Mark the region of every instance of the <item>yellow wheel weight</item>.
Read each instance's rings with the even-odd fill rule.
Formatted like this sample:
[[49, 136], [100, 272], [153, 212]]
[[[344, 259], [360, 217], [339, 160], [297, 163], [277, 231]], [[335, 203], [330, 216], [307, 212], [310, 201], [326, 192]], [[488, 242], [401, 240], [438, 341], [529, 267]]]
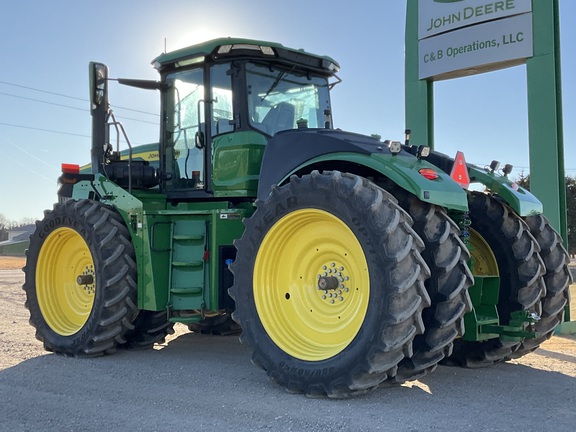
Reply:
[[499, 276], [499, 271], [497, 261], [491, 248], [481, 235], [476, 231], [470, 228], [470, 237], [469, 242], [471, 247], [470, 251], [472, 259], [472, 270], [474, 275], [479, 276]]
[[76, 231], [70, 228], [63, 227], [55, 230], [46, 238], [41, 248], [37, 262], [36, 275], [36, 287], [38, 302], [42, 315], [49, 327], [56, 333], [62, 336], [70, 336], [78, 332], [86, 323], [92, 310], [94, 302], [96, 285], [95, 267], [91, 253], [86, 242]]
[[369, 303], [370, 289], [368, 266], [363, 250], [355, 234], [342, 220], [327, 212], [315, 209], [304, 209], [290, 213], [279, 220], [266, 235], [262, 242], [255, 261], [253, 280], [253, 294], [258, 315], [268, 335], [280, 349], [293, 357], [308, 361], [320, 361], [333, 357], [343, 350], [354, 340], [364, 321]]

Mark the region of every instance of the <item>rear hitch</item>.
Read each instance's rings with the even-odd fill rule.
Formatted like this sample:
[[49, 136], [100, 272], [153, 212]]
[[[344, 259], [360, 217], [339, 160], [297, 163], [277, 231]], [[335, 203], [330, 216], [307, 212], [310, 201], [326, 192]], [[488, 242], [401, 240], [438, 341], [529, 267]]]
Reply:
[[480, 332], [487, 333], [496, 334], [510, 341], [519, 341], [525, 338], [531, 339], [540, 337], [540, 334], [534, 330], [534, 324], [542, 319], [535, 312], [525, 311], [517, 311], [511, 313], [510, 320], [508, 325], [494, 325], [490, 324], [481, 326]]

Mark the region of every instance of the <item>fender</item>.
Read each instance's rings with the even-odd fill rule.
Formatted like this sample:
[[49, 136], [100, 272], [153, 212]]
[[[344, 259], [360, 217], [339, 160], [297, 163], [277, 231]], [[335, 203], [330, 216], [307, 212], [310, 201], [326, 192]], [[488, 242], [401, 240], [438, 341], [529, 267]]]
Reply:
[[155, 289], [155, 285], [158, 284], [157, 279], [162, 276], [153, 273], [152, 260], [153, 255], [150, 232], [151, 228], [148, 223], [148, 219], [145, 214], [143, 202], [101, 174], [96, 174], [91, 181], [83, 180], [74, 185], [72, 199], [96, 199], [115, 208], [122, 217], [130, 233], [135, 252], [136, 263], [138, 268], [138, 308], [154, 310], [159, 302], [158, 297], [160, 291]]
[[[491, 192], [497, 195], [502, 199], [521, 217], [543, 213], [543, 205], [537, 198], [526, 189], [521, 187], [507, 177], [472, 164], [467, 163], [468, 172], [470, 179], [470, 183], [479, 183], [483, 185]], [[455, 159], [436, 151], [432, 151], [426, 160], [447, 173], [451, 171]]]
[[535, 214], [539, 214], [543, 213], [543, 204], [532, 194], [528, 190], [521, 187], [506, 177], [486, 170], [473, 165], [468, 165], [468, 171], [472, 182], [477, 182], [482, 184], [490, 191], [496, 194], [504, 200], [519, 216], [523, 217]]
[[[386, 145], [375, 138], [336, 130], [322, 129], [306, 129], [279, 133], [267, 145], [263, 159], [258, 191], [258, 199], [263, 200], [269, 195], [272, 186], [281, 184], [287, 181], [291, 175], [307, 173], [315, 169], [332, 169], [336, 166], [345, 165], [350, 173], [361, 175], [368, 172], [375, 176], [379, 174], [389, 179], [402, 188], [415, 195], [421, 200], [459, 211], [468, 211], [466, 192], [444, 172], [428, 162], [417, 158], [404, 150], [395, 155], [391, 153]], [[422, 168], [434, 169], [438, 174], [438, 180], [428, 180], [418, 172]]]

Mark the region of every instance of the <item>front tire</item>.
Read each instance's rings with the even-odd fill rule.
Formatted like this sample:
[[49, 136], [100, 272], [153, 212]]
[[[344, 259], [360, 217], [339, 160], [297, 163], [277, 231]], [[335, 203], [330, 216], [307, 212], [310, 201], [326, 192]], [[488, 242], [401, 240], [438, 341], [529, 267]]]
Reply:
[[118, 345], [126, 342], [125, 335], [132, 327], [131, 322], [136, 314], [137, 274], [134, 251], [128, 230], [121, 216], [112, 208], [98, 202], [87, 200], [71, 200], [55, 205], [53, 211], [46, 211], [44, 219], [37, 223], [35, 232], [31, 235], [25, 268], [25, 281], [23, 287], [27, 297], [25, 305], [30, 310], [30, 322], [36, 329], [36, 336], [48, 351], [73, 356], [96, 356], [113, 352]]
[[420, 254], [423, 244], [410, 226], [410, 219], [391, 195], [367, 180], [354, 175], [337, 172], [315, 172], [300, 178], [293, 176], [288, 184], [274, 189], [266, 201], [257, 203], [257, 210], [251, 218], [245, 221], [246, 231], [236, 245], [238, 252], [236, 261], [230, 266], [236, 279], [229, 293], [235, 299], [237, 308], [233, 316], [243, 330], [241, 341], [248, 343], [253, 350], [252, 361], [264, 369], [272, 379], [288, 390], [313, 396], [345, 397], [366, 392], [396, 374], [398, 362], [412, 354], [412, 340], [424, 330], [421, 317], [422, 309], [430, 304], [423, 283], [430, 273]]

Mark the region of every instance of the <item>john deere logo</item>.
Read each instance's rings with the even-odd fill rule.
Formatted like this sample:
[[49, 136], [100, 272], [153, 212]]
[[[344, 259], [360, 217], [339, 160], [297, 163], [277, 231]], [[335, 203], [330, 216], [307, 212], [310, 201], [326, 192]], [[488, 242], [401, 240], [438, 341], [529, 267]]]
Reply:
[[[432, 31], [444, 31], [456, 27], [460, 27], [478, 22], [486, 21], [504, 16], [508, 16], [517, 12], [517, 2], [520, 0], [507, 0], [503, 1], [488, 1], [484, 4], [475, 7], [453, 6], [451, 12], [443, 16], [431, 16], [430, 23], [426, 28], [428, 35]], [[447, 4], [461, 2], [465, 0], [433, 0], [433, 2]]]

